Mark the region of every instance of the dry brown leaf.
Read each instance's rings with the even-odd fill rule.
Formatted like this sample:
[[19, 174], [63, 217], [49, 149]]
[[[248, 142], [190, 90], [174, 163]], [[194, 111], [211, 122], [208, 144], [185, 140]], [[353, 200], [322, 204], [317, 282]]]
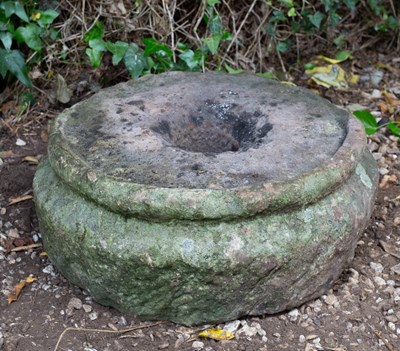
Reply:
[[[31, 238], [25, 237], [22, 238], [18, 237], [19, 238], [8, 238], [5, 243], [6, 252], [8, 253], [13, 251], [17, 248], [22, 247], [33, 244], [33, 242]], [[17, 250], [15, 251], [20, 251], [21, 250]]]
[[7, 298], [8, 302], [8, 304], [11, 304], [13, 302], [17, 301], [17, 300], [20, 295], [22, 290], [25, 286], [27, 284], [33, 283], [33, 282], [37, 281], [37, 279], [32, 277], [29, 277], [24, 280], [20, 281], [14, 288], [14, 292], [9, 294]]
[[31, 195], [22, 195], [24, 196], [20, 196], [12, 198], [9, 199], [9, 203], [8, 206], [9, 206], [25, 201], [30, 200], [34, 197]]
[[385, 102], [380, 102], [379, 104], [378, 102], [378, 107], [381, 112], [386, 113], [389, 111], [389, 108]]
[[383, 94], [388, 104], [392, 106], [396, 106], [400, 105], [400, 100], [394, 98], [391, 94], [386, 91], [383, 91]]
[[392, 185], [396, 184], [398, 181], [398, 179], [396, 175], [384, 175], [381, 181], [380, 182], [379, 186], [381, 189], [385, 189], [391, 186]]

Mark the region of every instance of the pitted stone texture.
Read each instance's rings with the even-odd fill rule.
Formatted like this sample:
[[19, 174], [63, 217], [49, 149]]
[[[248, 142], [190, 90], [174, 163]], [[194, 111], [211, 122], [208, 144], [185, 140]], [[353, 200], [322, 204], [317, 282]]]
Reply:
[[[229, 188], [269, 181], [290, 179], [318, 167], [332, 157], [340, 147], [346, 135], [348, 113], [324, 102], [319, 97], [304, 90], [295, 89], [252, 75], [233, 76], [217, 74], [195, 74], [171, 73], [160, 77], [151, 77], [135, 82], [125, 83], [104, 91], [63, 113], [65, 118], [58, 117], [59, 129], [72, 151], [90, 165], [95, 171], [133, 182], [161, 187], [210, 188]], [[302, 162], [298, 162], [298, 155], [308, 155]]]
[[58, 117], [49, 140], [49, 157], [53, 168], [60, 177], [73, 188], [96, 202], [117, 212], [154, 219], [208, 219], [245, 217], [271, 209], [280, 209], [294, 204], [315, 202], [336, 188], [351, 175], [361, 156], [365, 138], [361, 124], [344, 111], [308, 91], [252, 75], [235, 75], [188, 73], [175, 72], [121, 84], [103, 91], [65, 111]]
[[38, 169], [34, 182], [35, 201], [45, 246], [50, 258], [68, 279], [89, 291], [98, 302], [150, 319], [166, 319], [189, 325], [235, 319], [241, 316], [274, 313], [295, 307], [325, 292], [353, 256], [356, 243], [370, 216], [377, 185], [378, 174], [374, 160], [366, 148], [363, 126], [346, 112], [304, 90], [250, 75], [233, 76], [217, 74], [171, 73], [155, 77], [151, 76], [108, 89], [62, 113], [56, 120], [49, 138], [49, 157]]

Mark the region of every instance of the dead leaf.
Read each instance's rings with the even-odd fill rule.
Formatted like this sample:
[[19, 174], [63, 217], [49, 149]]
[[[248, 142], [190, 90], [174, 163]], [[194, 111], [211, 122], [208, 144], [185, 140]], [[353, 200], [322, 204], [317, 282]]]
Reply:
[[9, 294], [7, 298], [8, 302], [8, 304], [11, 304], [13, 302], [17, 301], [17, 300], [20, 295], [22, 290], [25, 286], [27, 284], [33, 283], [33, 282], [37, 281], [37, 279], [32, 277], [29, 277], [24, 280], [20, 281], [14, 288], [14, 292]]
[[381, 189], [385, 189], [391, 186], [392, 185], [396, 184], [398, 181], [398, 179], [396, 175], [384, 175], [381, 181], [380, 182], [379, 186]]
[[68, 103], [70, 100], [72, 96], [72, 90], [68, 87], [64, 78], [59, 74], [58, 73], [56, 81], [56, 85], [55, 98], [62, 103]]
[[48, 257], [48, 256], [47, 252], [42, 252], [38, 255], [41, 257]]
[[23, 159], [23, 161], [31, 163], [38, 164], [39, 161], [38, 158], [31, 156], [25, 156]]
[[23, 237], [25, 238], [9, 238], [5, 240], [5, 248], [7, 253], [15, 251], [23, 251], [23, 249], [18, 249], [21, 247], [25, 247], [34, 244], [31, 238], [27, 237]]
[[12, 198], [9, 199], [9, 203], [8, 206], [10, 206], [18, 203], [21, 202], [33, 199], [33, 196], [31, 195], [22, 195], [24, 196], [20, 196]]
[[400, 105], [400, 100], [396, 99], [389, 93], [387, 91], [383, 91], [383, 96], [384, 94], [385, 99], [389, 105], [394, 106], [392, 107]]
[[234, 338], [234, 335], [230, 332], [225, 330], [219, 329], [208, 329], [203, 331], [198, 334], [199, 337], [203, 337], [216, 340], [229, 340]]
[[379, 104], [378, 102], [378, 107], [381, 112], [386, 113], [390, 110], [389, 109], [388, 105], [384, 102], [380, 102]]

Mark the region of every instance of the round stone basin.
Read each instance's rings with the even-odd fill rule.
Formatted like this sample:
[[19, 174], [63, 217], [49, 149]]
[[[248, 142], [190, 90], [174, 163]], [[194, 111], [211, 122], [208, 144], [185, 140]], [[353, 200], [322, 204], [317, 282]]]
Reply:
[[55, 121], [49, 138], [48, 157], [40, 166], [34, 180], [35, 201], [46, 250], [51, 260], [70, 281], [87, 290], [98, 302], [147, 319], [165, 319], [189, 325], [230, 320], [245, 315], [271, 314], [295, 307], [324, 293], [338, 277], [353, 257], [356, 244], [370, 217], [377, 185], [378, 174], [374, 160], [367, 150], [363, 126], [347, 112], [306, 90], [247, 74], [234, 75], [172, 72], [156, 76], [148, 76], [104, 90], [60, 114]]

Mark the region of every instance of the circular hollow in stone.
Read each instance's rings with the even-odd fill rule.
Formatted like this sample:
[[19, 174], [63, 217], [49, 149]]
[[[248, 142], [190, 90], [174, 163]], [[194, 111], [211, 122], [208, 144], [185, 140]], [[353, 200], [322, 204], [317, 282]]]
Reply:
[[46, 248], [50, 258], [68, 279], [89, 291], [98, 302], [151, 319], [167, 319], [186, 324], [224, 321], [247, 315], [274, 313], [294, 307], [323, 293], [353, 257], [355, 245], [369, 218], [374, 199], [378, 175], [375, 163], [365, 145], [363, 126], [347, 112], [305, 90], [246, 74], [238, 75], [187, 73], [176, 72], [142, 78], [107, 89], [65, 111], [57, 117], [49, 137], [49, 157], [39, 168], [34, 181], [35, 202]]
[[351, 175], [361, 155], [365, 138], [362, 126], [345, 111], [336, 107], [308, 91], [250, 75], [235, 75], [188, 73], [174, 72], [155, 77], [151, 76], [103, 90], [89, 99], [65, 111], [58, 117], [49, 140], [49, 156], [53, 169], [69, 185], [86, 196], [116, 212], [155, 219], [215, 219], [244, 217], [272, 209], [279, 209], [295, 204], [313, 202], [329, 193]]

